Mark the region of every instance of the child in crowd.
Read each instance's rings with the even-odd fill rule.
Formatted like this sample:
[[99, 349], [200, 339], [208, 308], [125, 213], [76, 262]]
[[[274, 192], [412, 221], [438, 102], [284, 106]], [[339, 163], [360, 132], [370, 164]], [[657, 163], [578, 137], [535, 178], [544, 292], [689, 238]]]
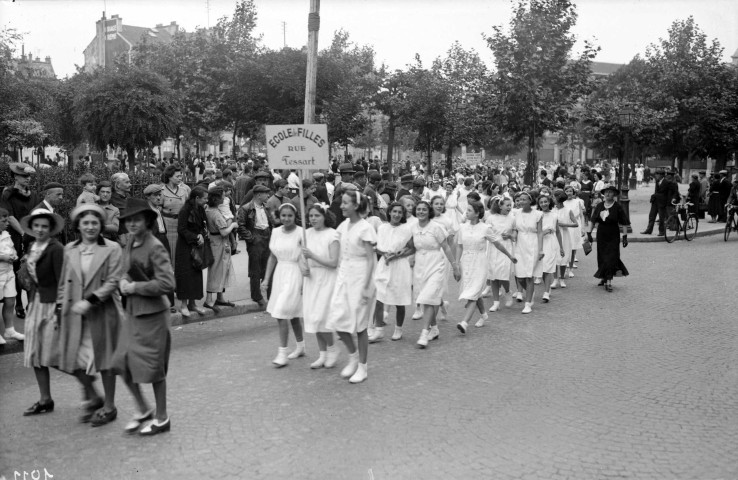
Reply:
[[79, 181], [83, 188], [83, 192], [79, 196], [76, 203], [77, 206], [84, 203], [96, 203], [101, 199], [96, 193], [96, 177], [90, 173], [86, 173], [80, 177]]
[[[17, 260], [17, 254], [14, 248], [12, 239], [6, 229], [8, 225], [9, 213], [6, 209], [0, 207], [0, 290], [3, 296], [2, 319], [0, 319], [0, 331], [3, 331], [2, 327], [5, 323], [4, 337], [15, 339], [21, 341], [25, 339], [24, 335], [17, 332], [14, 328], [16, 291], [15, 282], [15, 275], [13, 269], [13, 262]], [[0, 335], [0, 345], [5, 344], [6, 340]]]

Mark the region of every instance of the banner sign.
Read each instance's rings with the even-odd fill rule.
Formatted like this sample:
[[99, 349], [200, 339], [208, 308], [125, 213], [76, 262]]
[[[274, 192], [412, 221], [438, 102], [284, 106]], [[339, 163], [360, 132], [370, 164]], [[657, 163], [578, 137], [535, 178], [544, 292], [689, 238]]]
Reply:
[[271, 169], [310, 170], [330, 169], [329, 154], [329, 147], [326, 124], [302, 124], [300, 125], [266, 125], [266, 135], [268, 162]]

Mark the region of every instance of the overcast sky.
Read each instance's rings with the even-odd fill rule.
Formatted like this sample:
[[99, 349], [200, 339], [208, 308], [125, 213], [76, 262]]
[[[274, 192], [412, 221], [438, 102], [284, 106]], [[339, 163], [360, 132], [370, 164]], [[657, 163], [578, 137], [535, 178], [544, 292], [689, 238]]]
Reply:
[[[392, 68], [401, 68], [412, 62], [417, 52], [425, 63], [444, 54], [456, 39], [465, 47], [477, 50], [485, 61], [491, 65], [492, 55], [483, 39], [483, 33], [492, 34], [492, 25], [508, 25], [512, 8], [511, 2], [503, 0], [321, 0], [320, 49], [327, 47], [335, 30], [342, 28], [349, 32], [354, 43], [374, 46], [378, 65], [383, 62]], [[41, 57], [50, 56], [57, 75], [61, 77], [75, 73], [75, 64], [84, 64], [83, 51], [95, 36], [95, 24], [105, 10], [108, 17], [118, 13], [124, 24], [149, 27], [174, 21], [189, 31], [215, 24], [219, 17], [232, 14], [236, 0], [79, 0], [0, 0], [0, 28], [15, 28], [23, 34], [26, 51]], [[578, 0], [579, 19], [574, 33], [581, 39], [591, 39], [602, 48], [596, 61], [625, 63], [638, 53], [643, 54], [648, 45], [666, 36], [669, 25], [676, 19], [685, 19], [691, 14], [709, 38], [717, 38], [724, 50], [724, 60], [729, 61], [732, 54], [738, 50], [738, 0]], [[306, 43], [309, 0], [257, 0], [259, 32], [268, 48], [280, 48], [285, 40], [288, 46], [298, 48]], [[286, 39], [283, 35], [282, 22], [286, 22]]]

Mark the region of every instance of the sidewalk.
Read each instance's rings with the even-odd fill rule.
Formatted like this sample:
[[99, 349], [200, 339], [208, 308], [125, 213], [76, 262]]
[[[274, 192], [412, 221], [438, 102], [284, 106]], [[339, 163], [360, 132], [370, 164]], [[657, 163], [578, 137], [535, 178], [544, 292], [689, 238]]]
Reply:
[[[644, 235], [639, 232], [644, 231], [648, 223], [648, 217], [650, 210], [650, 198], [654, 191], [653, 181], [649, 186], [643, 186], [635, 190], [629, 190], [630, 206], [630, 212], [631, 225], [633, 232], [628, 234], [628, 238], [629, 242], [665, 242], [664, 236], [658, 236], [658, 224], [654, 228], [654, 234], [650, 235]], [[725, 227], [725, 223], [708, 223], [707, 219], [699, 220], [697, 238], [712, 235], [721, 235]], [[686, 194], [687, 188], [687, 184], [679, 184], [680, 193]], [[683, 234], [679, 240], [684, 240]]]

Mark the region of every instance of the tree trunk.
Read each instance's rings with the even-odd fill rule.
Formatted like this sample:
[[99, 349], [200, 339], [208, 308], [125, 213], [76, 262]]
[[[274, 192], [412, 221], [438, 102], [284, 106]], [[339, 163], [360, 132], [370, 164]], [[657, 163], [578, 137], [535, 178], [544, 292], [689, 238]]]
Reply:
[[390, 175], [390, 178], [393, 178], [393, 154], [395, 134], [395, 130], [396, 128], [394, 115], [390, 115], [388, 125], [388, 138], [387, 159], [387, 163]]
[[538, 170], [538, 162], [536, 148], [535, 125], [531, 130], [528, 140], [528, 146], [527, 161], [524, 176], [524, 183], [532, 187], [535, 185], [535, 177]]
[[427, 163], [426, 172], [430, 172], [432, 169], [432, 150], [431, 143], [432, 142], [428, 141], [427, 148]]
[[127, 166], [129, 171], [134, 171], [136, 160], [136, 155], [135, 157], [136, 152], [135, 148], [131, 146], [127, 146], [125, 149], [127, 153], [128, 157]]
[[235, 160], [236, 158], [236, 145], [237, 131], [237, 127], [238, 126], [234, 125], [234, 128], [232, 140], [232, 159]]
[[453, 156], [453, 146], [450, 141], [448, 147], [447, 145], [446, 158], [446, 169], [451, 172], [453, 164], [452, 158]]

